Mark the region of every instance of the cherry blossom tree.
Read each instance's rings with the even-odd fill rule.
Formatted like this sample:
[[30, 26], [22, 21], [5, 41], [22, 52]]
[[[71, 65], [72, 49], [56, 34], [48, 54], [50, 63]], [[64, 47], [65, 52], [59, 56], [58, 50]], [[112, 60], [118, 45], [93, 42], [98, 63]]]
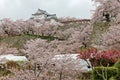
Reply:
[[0, 55], [11, 54], [18, 55], [19, 51], [18, 52], [17, 48], [10, 48], [8, 44], [4, 43], [2, 45], [1, 43], [0, 50]]
[[22, 70], [18, 71], [14, 70], [11, 72], [15, 75], [13, 76], [11, 76], [7, 75], [9, 76], [0, 77], [1, 80], [17, 80], [15, 79], [20, 80], [44, 80], [40, 78], [35, 76], [34, 72], [31, 70]]
[[91, 0], [95, 2], [95, 3], [99, 3], [97, 6], [97, 7], [94, 14], [93, 15], [92, 21], [93, 23], [96, 22], [101, 22], [105, 21], [106, 22], [119, 23], [120, 22], [119, 19], [120, 15], [119, 17], [120, 7], [120, 1], [118, 0]]
[[21, 20], [18, 20], [14, 21], [8, 18], [3, 18], [5, 19], [2, 19], [0, 23], [1, 29], [0, 28], [1, 35], [2, 37], [4, 33], [4, 37], [6, 33], [8, 35], [13, 35], [14, 37], [14, 35], [29, 34], [33, 34], [43, 36], [51, 36], [56, 35], [54, 34], [58, 31], [56, 31], [58, 26], [62, 25], [60, 24], [53, 24], [49, 21], [41, 20], [36, 20], [38, 21], [31, 19], [29, 19], [25, 21], [20, 19]]
[[3, 28], [6, 34], [11, 35], [20, 35], [21, 33], [19, 28], [13, 21], [8, 18], [6, 18], [2, 20], [2, 22]]
[[[36, 39], [35, 41], [32, 40], [27, 42], [27, 44], [25, 46], [25, 50], [22, 51], [27, 55], [29, 60], [33, 63], [35, 71], [36, 76], [40, 76], [40, 75], [45, 73], [48, 68], [50, 63], [50, 59], [57, 53], [56, 50], [55, 48], [54, 50], [54, 46], [56, 45], [52, 44], [52, 45], [45, 40], [40, 39]], [[37, 71], [36, 69], [36, 65], [38, 65], [39, 69]]]
[[[49, 42], [48, 42], [45, 40], [39, 39], [35, 39], [37, 40], [32, 40], [28, 41], [25, 45], [25, 49], [24, 49], [20, 51], [27, 55], [28, 57], [28, 59], [33, 63], [34, 69], [32, 70], [34, 70], [36, 75], [38, 76], [43, 75], [43, 77], [45, 73], [52, 70], [52, 71], [56, 69], [52, 69], [51, 64], [51, 60], [57, 53], [57, 55], [60, 54], [76, 53], [79, 47], [81, 47], [82, 44], [80, 43], [75, 42], [71, 41], [60, 41], [56, 40]], [[37, 71], [36, 66], [40, 67], [39, 68]], [[65, 67], [68, 65], [63, 66]], [[65, 64], [64, 62], [63, 64]]]
[[[106, 47], [107, 48], [116, 48], [114, 47], [118, 48], [119, 50], [118, 44], [119, 46], [120, 38], [119, 40], [120, 36], [119, 38], [120, 34], [119, 31], [120, 33], [119, 25], [113, 25], [115, 26], [110, 26], [108, 30], [100, 36], [102, 37], [100, 38], [102, 43], [100, 44]], [[117, 46], [115, 46], [115, 45], [116, 45]]]
[[1, 23], [0, 26], [0, 37], [5, 37], [5, 35], [6, 37], [5, 32], [2, 27], [3, 27]]

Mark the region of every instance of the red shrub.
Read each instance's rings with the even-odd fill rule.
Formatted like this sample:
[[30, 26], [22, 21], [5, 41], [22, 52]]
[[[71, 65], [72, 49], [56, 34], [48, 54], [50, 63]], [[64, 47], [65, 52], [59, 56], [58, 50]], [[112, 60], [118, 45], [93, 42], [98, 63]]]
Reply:
[[117, 63], [117, 61], [120, 57], [120, 51], [116, 49], [113, 49], [106, 51], [97, 52], [97, 49], [95, 48], [88, 48], [84, 50], [79, 53], [80, 54], [79, 57], [80, 58], [85, 60], [88, 59], [90, 60], [93, 66], [99, 66], [103, 65], [104, 66], [109, 66], [107, 65], [112, 66], [116, 61]]
[[119, 51], [115, 49], [116, 50], [109, 50], [104, 54], [103, 55], [104, 58], [113, 63], [115, 63], [120, 57], [120, 51]]
[[85, 60], [90, 58], [94, 57], [97, 52], [97, 49], [92, 47], [93, 48], [89, 48], [83, 49], [79, 52], [80, 55], [79, 56], [80, 58]]

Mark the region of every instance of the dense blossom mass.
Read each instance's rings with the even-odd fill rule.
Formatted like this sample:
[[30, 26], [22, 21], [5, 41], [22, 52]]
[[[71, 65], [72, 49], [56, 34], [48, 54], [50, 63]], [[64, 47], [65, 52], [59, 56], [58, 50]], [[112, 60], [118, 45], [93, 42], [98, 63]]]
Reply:
[[120, 9], [120, 1], [118, 0], [92, 0], [95, 1], [97, 4], [98, 2], [98, 5], [96, 9], [94, 14], [93, 15], [93, 20], [92, 18], [93, 23], [96, 22], [107, 21], [108, 22], [115, 23], [119, 23], [120, 21], [119, 17], [120, 19], [120, 13], [119, 15]]

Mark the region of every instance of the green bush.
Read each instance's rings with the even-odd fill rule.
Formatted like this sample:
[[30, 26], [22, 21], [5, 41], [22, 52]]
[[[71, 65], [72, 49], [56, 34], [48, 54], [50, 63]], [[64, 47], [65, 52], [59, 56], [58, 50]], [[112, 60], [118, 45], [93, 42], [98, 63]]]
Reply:
[[118, 68], [118, 73], [120, 76], [120, 58], [114, 65], [114, 67]]
[[108, 80], [116, 80], [116, 78], [114, 77], [112, 77]]
[[118, 73], [118, 69], [114, 67], [95, 67], [92, 73], [92, 80], [114, 80], [114, 77], [116, 77]]
[[120, 58], [114, 65], [114, 67], [118, 68], [118, 74], [116, 78], [119, 79], [120, 79]]
[[0, 77], [10, 75], [8, 74], [12, 74], [12, 72], [6, 69], [0, 69]]
[[52, 41], [56, 39], [61, 40], [65, 40], [63, 39], [59, 39], [58, 37], [50, 36], [43, 36], [32, 34], [25, 34], [25, 35], [38, 38], [44, 39], [50, 41]]

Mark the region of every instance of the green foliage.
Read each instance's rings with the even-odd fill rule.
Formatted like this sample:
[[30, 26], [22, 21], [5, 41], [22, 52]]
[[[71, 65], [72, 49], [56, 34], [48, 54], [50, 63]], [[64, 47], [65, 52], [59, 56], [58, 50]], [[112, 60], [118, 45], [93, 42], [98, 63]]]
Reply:
[[116, 80], [116, 78], [114, 77], [112, 77], [108, 80]]
[[120, 58], [114, 65], [114, 67], [118, 68], [118, 72], [117, 79], [120, 79]]
[[100, 35], [107, 31], [107, 30], [109, 27], [109, 23], [105, 22], [101, 22], [97, 23], [94, 23], [93, 25], [93, 29], [92, 33], [90, 37], [91, 43], [100, 44]]
[[119, 72], [118, 70], [119, 73], [118, 73], [120, 76], [120, 58], [114, 65], [114, 67], [118, 68]]
[[25, 34], [32, 37], [34, 37], [44, 39], [49, 41], [56, 40], [54, 39], [63, 40], [58, 38], [59, 37], [49, 36], [43, 36], [31, 34]]
[[103, 33], [109, 28], [109, 24], [106, 22], [102, 22], [98, 23], [95, 23], [93, 26], [93, 30], [96, 34], [98, 30], [99, 33]]
[[5, 76], [12, 74], [12, 72], [8, 70], [3, 68], [4, 69], [0, 69], [0, 77]]
[[85, 51], [91, 49], [96, 49], [96, 48], [92, 46], [84, 47], [86, 46], [82, 46], [78, 49], [81, 51]]
[[80, 73], [76, 75], [77, 79], [80, 80], [90, 80], [91, 72], [86, 72], [88, 73], [81, 73], [83, 74]]
[[92, 76], [92, 80], [115, 80], [113, 78], [117, 76], [118, 70], [117, 68], [113, 67], [95, 67], [95, 69], [93, 71]]

